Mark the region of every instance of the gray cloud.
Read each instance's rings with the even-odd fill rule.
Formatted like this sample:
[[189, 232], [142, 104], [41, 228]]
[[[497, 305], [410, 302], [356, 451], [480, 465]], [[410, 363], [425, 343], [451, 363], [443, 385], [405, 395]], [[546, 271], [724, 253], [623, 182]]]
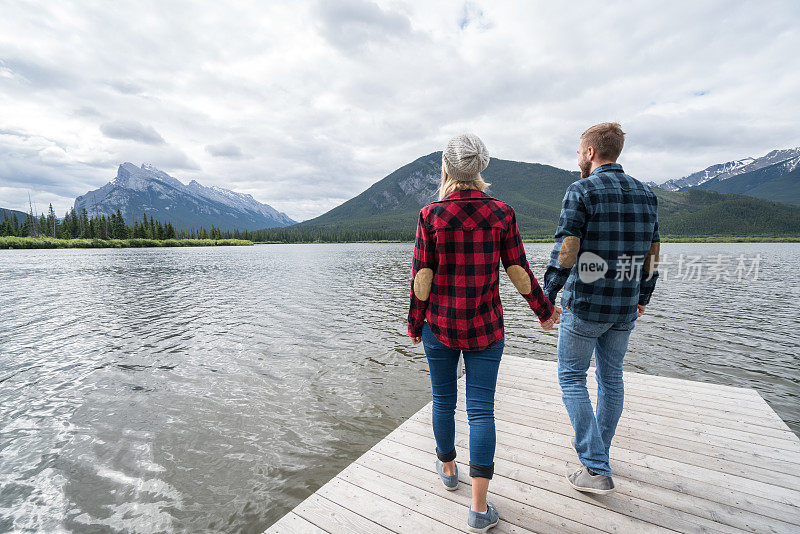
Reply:
[[120, 163], [126, 161], [148, 163], [168, 172], [172, 172], [190, 170], [195, 171], [200, 170], [200, 166], [196, 162], [180, 149], [169, 146], [148, 146], [144, 148], [125, 146], [114, 152], [111, 161], [116, 162], [120, 162], [114, 164], [114, 169]]
[[104, 115], [100, 111], [91, 106], [81, 106], [73, 111], [74, 116], [83, 117], [89, 118], [94, 117], [101, 117]]
[[380, 7], [377, 3], [367, 0], [343, 0], [335, 2], [320, 0], [316, 6], [316, 10], [322, 35], [334, 46], [346, 52], [352, 52], [357, 51], [370, 44], [382, 42], [394, 37], [408, 35], [412, 29], [409, 19], [401, 13]]
[[205, 149], [211, 156], [224, 158], [239, 159], [249, 157], [244, 154], [243, 153], [240, 147], [233, 143], [226, 142], [217, 144], [206, 145]]
[[153, 127], [141, 124], [137, 121], [129, 120], [117, 120], [104, 123], [100, 125], [100, 131], [106, 136], [114, 139], [131, 140], [152, 145], [158, 145], [165, 144], [165, 140]]
[[117, 91], [123, 94], [129, 94], [133, 95], [143, 93], [145, 89], [144, 86], [132, 81], [128, 80], [113, 80], [106, 83]]
[[52, 88], [65, 88], [73, 86], [77, 80], [76, 76], [61, 66], [37, 57], [32, 54], [23, 54], [13, 51], [9, 51], [5, 45], [0, 50], [0, 80], [5, 80], [9, 85], [13, 84], [20, 88], [24, 88], [28, 91]]

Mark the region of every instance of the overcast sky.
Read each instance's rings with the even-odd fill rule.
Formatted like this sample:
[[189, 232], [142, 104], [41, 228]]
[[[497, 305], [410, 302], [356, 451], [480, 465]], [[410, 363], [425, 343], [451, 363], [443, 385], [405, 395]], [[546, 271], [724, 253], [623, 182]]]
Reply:
[[111, 180], [121, 162], [153, 163], [186, 183], [191, 179], [248, 193], [299, 220], [316, 216], [348, 199], [402, 165], [440, 148], [451, 135], [470, 130], [483, 138], [492, 156], [576, 169], [576, 139], [589, 124], [618, 119], [628, 135], [621, 163], [636, 178], [659, 181], [682, 176], [711, 164], [800, 145], [800, 2], [673, 1], [669, 2], [503, 2], [404, 1], [170, 2], [26, 2], [0, 0], [0, 206], [27, 211], [28, 191], [42, 212], [51, 201], [60, 217], [76, 197]]

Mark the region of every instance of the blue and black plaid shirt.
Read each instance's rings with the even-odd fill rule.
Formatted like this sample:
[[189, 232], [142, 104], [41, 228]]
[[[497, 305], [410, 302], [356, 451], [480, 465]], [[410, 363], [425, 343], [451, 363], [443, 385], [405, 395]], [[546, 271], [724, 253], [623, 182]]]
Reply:
[[[611, 163], [597, 167], [587, 178], [576, 181], [567, 188], [555, 237], [555, 245], [544, 278], [545, 294], [551, 302], [556, 302], [556, 296], [563, 286], [562, 304], [582, 319], [599, 322], [629, 322], [636, 318], [637, 304], [648, 305], [658, 275], [657, 271], [651, 274], [642, 267], [653, 242], [660, 241], [657, 216], [657, 198], [648, 186], [624, 173], [621, 164]], [[558, 264], [562, 242], [568, 235], [581, 239], [577, 262], [569, 269]]]

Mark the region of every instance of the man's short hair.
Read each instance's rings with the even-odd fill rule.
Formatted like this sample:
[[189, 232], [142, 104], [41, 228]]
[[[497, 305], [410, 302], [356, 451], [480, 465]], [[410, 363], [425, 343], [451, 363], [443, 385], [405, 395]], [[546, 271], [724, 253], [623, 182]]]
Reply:
[[593, 126], [584, 131], [580, 138], [585, 147], [592, 146], [600, 157], [607, 160], [616, 161], [620, 154], [623, 148], [625, 134], [622, 130], [620, 124], [616, 122], [605, 122]]

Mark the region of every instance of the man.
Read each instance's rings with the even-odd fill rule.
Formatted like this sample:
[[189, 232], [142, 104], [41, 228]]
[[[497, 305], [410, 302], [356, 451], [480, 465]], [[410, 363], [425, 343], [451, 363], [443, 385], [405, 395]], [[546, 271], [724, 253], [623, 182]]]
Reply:
[[[657, 218], [657, 198], [648, 186], [624, 173], [621, 164], [615, 163], [623, 148], [625, 134], [618, 123], [602, 123], [587, 129], [581, 136], [578, 150], [581, 179], [568, 186], [563, 202], [553, 251], [544, 276], [546, 295], [552, 303], [563, 286], [561, 322], [558, 345], [558, 374], [563, 400], [575, 433], [573, 443], [582, 465], [578, 470], [567, 474], [568, 482], [579, 491], [601, 494], [615, 491], [609, 460], [609, 450], [623, 406], [622, 364], [635, 319], [643, 314], [652, 294], [658, 274], [656, 270], [660, 243]], [[596, 415], [593, 410], [586, 386], [586, 375], [593, 351], [595, 355], [598, 392]]]

